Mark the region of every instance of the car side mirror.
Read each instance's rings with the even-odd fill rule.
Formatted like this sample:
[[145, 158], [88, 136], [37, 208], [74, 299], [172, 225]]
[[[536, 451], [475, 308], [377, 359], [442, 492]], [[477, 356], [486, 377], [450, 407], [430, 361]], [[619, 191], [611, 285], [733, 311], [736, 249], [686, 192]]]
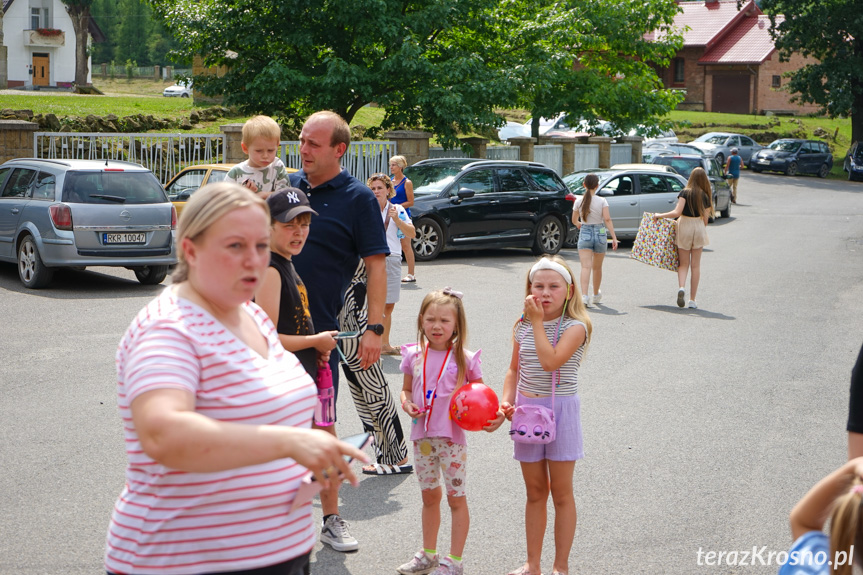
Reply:
[[452, 197], [451, 201], [456, 204], [460, 203], [465, 199], [470, 198], [475, 196], [476, 192], [475, 190], [468, 188], [460, 188], [457, 193], [456, 197]]
[[599, 197], [600, 196], [609, 196], [607, 197], [614, 196], [614, 195], [613, 191], [609, 189], [603, 189], [598, 192]]

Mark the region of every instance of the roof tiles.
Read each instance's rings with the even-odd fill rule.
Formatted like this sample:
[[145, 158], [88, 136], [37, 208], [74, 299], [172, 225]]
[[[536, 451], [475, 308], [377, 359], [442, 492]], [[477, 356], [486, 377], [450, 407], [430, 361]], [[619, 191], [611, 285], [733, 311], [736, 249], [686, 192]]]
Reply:
[[769, 31], [770, 25], [769, 16], [763, 15], [746, 17], [715, 45], [706, 51], [699, 60], [699, 64], [758, 64], [766, 60], [776, 48]]
[[[677, 3], [682, 11], [674, 18], [675, 27], [681, 28], [685, 47], [703, 46], [708, 47], [717, 42], [734, 23], [752, 10], [760, 15], [760, 11], [752, 0], [748, 0], [738, 11], [737, 0], [720, 0], [716, 1], [682, 2]], [[688, 26], [689, 30], [682, 30]]]

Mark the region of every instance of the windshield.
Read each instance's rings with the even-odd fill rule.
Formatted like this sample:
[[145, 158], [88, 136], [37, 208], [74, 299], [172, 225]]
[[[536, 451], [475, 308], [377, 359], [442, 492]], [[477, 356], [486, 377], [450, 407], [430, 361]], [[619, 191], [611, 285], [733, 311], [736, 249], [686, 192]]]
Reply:
[[695, 142], [699, 142], [711, 144], [716, 145], [723, 145], [729, 136], [723, 135], [709, 134], [705, 134], [694, 140]]
[[774, 150], [785, 152], [796, 152], [800, 147], [802, 143], [794, 141], [786, 140], [779, 140], [773, 142], [769, 145], [769, 149]]
[[461, 165], [428, 165], [412, 166], [405, 169], [405, 175], [412, 181], [414, 188], [414, 194], [422, 195], [425, 194], [437, 194], [444, 190], [454, 179], [461, 171]]
[[583, 184], [584, 179], [588, 174], [592, 173], [596, 174], [600, 182], [599, 187], [601, 187], [610, 174], [606, 172], [583, 171], [570, 174], [562, 178], [570, 192], [576, 195], [583, 195], [585, 191]]
[[167, 202], [165, 193], [155, 176], [151, 172], [131, 171], [103, 172], [78, 172], [69, 172], [66, 177], [63, 192], [62, 201], [72, 203], [103, 204], [149, 204]]
[[700, 167], [701, 163], [700, 159], [694, 158], [687, 158], [675, 157], [661, 156], [654, 159], [653, 163], [658, 164], [668, 165], [670, 166], [681, 175], [688, 179], [691, 173], [696, 167]]

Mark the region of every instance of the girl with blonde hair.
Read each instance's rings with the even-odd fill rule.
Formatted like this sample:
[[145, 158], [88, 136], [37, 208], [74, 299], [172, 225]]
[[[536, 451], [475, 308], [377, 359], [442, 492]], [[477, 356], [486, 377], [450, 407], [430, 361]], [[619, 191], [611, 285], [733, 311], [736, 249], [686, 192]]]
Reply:
[[[679, 260], [677, 306], [697, 309], [696, 297], [700, 279], [700, 264], [703, 247], [709, 244], [709, 240], [706, 227], [714, 212], [711, 196], [711, 183], [704, 169], [698, 166], [691, 172], [686, 188], [679, 193], [677, 205], [673, 211], [660, 214], [654, 214], [653, 218], [677, 218], [677, 241]], [[686, 304], [685, 291], [686, 279], [691, 268], [690, 297]]]

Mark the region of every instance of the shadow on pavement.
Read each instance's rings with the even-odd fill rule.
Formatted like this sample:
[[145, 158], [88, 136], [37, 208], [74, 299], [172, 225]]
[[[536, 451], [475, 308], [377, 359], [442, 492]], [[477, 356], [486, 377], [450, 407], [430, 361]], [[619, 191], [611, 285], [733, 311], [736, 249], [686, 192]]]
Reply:
[[654, 305], [652, 306], [639, 306], [644, 309], [648, 309], [668, 313], [672, 313], [678, 315], [686, 315], [695, 317], [699, 317], [707, 319], [730, 320], [736, 320], [736, 317], [726, 315], [721, 313], [708, 311], [703, 309], [697, 309], [681, 308], [669, 305]]
[[138, 297], [149, 294], [155, 295], [165, 288], [167, 284], [143, 285], [134, 279], [128, 279], [88, 270], [81, 271], [68, 268], [61, 268], [57, 270], [51, 283], [48, 287], [40, 289], [27, 289], [20, 281], [16, 264], [0, 264], [0, 289], [40, 297], [56, 299], [93, 299]]

